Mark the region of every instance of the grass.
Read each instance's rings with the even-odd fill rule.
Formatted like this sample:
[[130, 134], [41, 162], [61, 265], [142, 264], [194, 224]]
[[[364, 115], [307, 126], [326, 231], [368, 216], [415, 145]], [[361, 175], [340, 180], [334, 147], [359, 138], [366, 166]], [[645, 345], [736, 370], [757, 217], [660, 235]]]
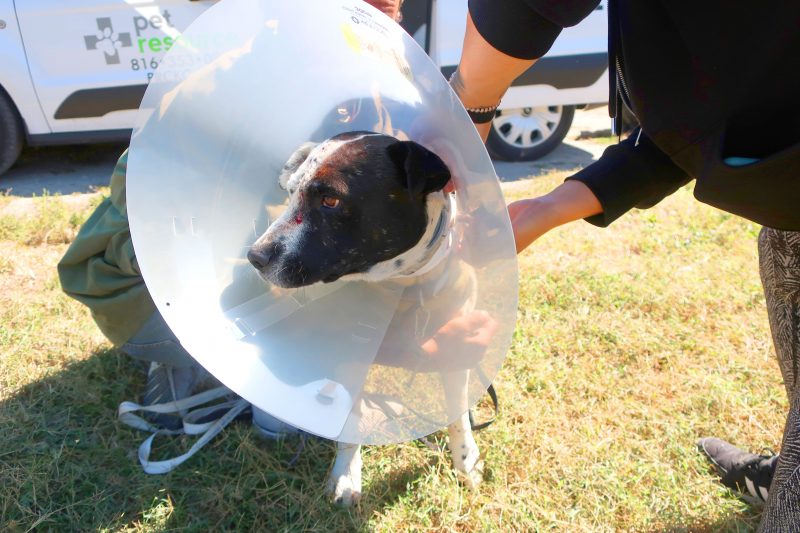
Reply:
[[[143, 369], [113, 349], [94, 327], [86, 309], [61, 294], [54, 267], [89, 207], [73, 210], [65, 199], [45, 197], [30, 217], [0, 217], [0, 530], [163, 531], [251, 530], [272, 531], [746, 531], [755, 528], [759, 515], [720, 486], [693, 445], [699, 436], [718, 435], [755, 450], [778, 447], [787, 405], [771, 346], [757, 270], [755, 225], [698, 204], [686, 187], [652, 210], [633, 212], [604, 231], [579, 223], [549, 233], [520, 257], [520, 307], [513, 345], [495, 383], [502, 404], [499, 421], [476, 436], [487, 465], [485, 484], [474, 494], [461, 486], [451, 471], [447, 454], [415, 443], [365, 449], [364, 498], [359, 508], [339, 509], [329, 504], [322, 487], [335, 450], [331, 442], [311, 440], [293, 468], [284, 464], [294, 453], [293, 443], [262, 442], [245, 423], [234, 425], [176, 471], [164, 476], [146, 476], [139, 470], [135, 452], [144, 435], [115, 422], [117, 403], [136, 397], [144, 381]], [[559, 175], [504, 185], [509, 200], [545, 192], [564, 178]], [[166, 455], [187, 449], [193, 439], [163, 437], [156, 452]]]
[[101, 193], [90, 196], [80, 195], [66, 197], [52, 196], [45, 190], [41, 196], [28, 199], [19, 199], [0, 195], [0, 242], [12, 242], [29, 246], [36, 246], [44, 244], [66, 244], [72, 241], [90, 212], [102, 199]]
[[575, 137], [576, 140], [585, 140], [604, 145], [609, 145], [617, 143], [619, 139], [617, 135], [612, 135], [611, 130], [607, 129], [608, 130], [588, 131], [581, 131], [580, 134]]

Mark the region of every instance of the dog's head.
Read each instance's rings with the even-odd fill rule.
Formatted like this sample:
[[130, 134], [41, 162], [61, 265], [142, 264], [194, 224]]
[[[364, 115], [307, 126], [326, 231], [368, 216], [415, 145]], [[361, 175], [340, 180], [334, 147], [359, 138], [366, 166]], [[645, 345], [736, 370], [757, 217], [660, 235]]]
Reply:
[[442, 190], [450, 178], [449, 170], [438, 156], [413, 141], [400, 141], [390, 136], [368, 132], [353, 132], [336, 136], [318, 145], [306, 144], [296, 151], [287, 162], [280, 177], [281, 185], [289, 192], [289, 204], [286, 210], [254, 244], [248, 254], [248, 259], [266, 280], [281, 287], [298, 287], [320, 282], [331, 282], [346, 276], [355, 279], [372, 271], [388, 272], [401, 270], [403, 259], [397, 257], [419, 245], [423, 235], [430, 232], [429, 196]]

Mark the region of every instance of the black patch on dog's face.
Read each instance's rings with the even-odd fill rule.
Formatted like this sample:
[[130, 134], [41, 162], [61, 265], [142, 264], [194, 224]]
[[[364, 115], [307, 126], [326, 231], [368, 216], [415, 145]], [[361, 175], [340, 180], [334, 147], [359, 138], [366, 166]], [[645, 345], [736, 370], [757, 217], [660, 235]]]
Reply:
[[248, 258], [266, 280], [283, 287], [297, 287], [319, 282], [332, 282], [345, 275], [364, 272], [379, 263], [390, 260], [414, 246], [421, 238], [427, 225], [426, 196], [431, 192], [441, 190], [450, 179], [450, 173], [440, 158], [417, 143], [365, 132], [354, 132], [337, 136], [323, 143], [293, 169], [295, 176], [289, 182], [290, 203], [286, 211], [251, 248]]

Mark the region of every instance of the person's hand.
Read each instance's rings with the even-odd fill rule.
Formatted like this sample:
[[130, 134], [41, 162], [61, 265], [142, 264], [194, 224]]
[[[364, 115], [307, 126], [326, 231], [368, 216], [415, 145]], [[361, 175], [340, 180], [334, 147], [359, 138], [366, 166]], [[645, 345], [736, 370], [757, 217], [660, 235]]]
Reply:
[[545, 196], [513, 202], [508, 206], [508, 210], [516, 245], [518, 254], [546, 232], [565, 223], [598, 214], [603, 211], [601, 204], [588, 187], [581, 182], [571, 180], [563, 183]]
[[427, 362], [426, 366], [433, 370], [444, 371], [458, 370], [471, 368], [477, 365], [483, 357], [499, 327], [498, 323], [487, 311], [475, 310], [466, 314], [457, 316], [449, 321], [443, 326], [430, 338], [422, 344], [422, 353], [426, 356]]
[[401, 17], [400, 9], [404, 0], [364, 0], [369, 4], [385, 13], [388, 16], [397, 22], [400, 22]]

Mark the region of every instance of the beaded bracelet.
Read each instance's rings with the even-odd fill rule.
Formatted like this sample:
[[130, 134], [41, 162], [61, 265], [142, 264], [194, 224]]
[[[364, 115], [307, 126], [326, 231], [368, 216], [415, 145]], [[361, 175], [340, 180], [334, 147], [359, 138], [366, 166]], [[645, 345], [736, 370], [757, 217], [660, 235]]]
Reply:
[[[471, 120], [475, 124], [484, 124], [492, 121], [496, 114], [497, 108], [499, 107], [500, 101], [498, 103], [492, 106], [470, 107], [464, 106]], [[451, 85], [454, 79], [457, 75], [458, 70], [456, 69], [451, 75], [448, 81]], [[459, 94], [457, 90], [455, 94]], [[452, 88], [456, 91], [455, 87]]]
[[490, 122], [494, 119], [499, 103], [493, 106], [488, 106], [475, 108], [471, 107], [465, 107], [466, 110], [470, 118], [474, 124], [484, 124]]

